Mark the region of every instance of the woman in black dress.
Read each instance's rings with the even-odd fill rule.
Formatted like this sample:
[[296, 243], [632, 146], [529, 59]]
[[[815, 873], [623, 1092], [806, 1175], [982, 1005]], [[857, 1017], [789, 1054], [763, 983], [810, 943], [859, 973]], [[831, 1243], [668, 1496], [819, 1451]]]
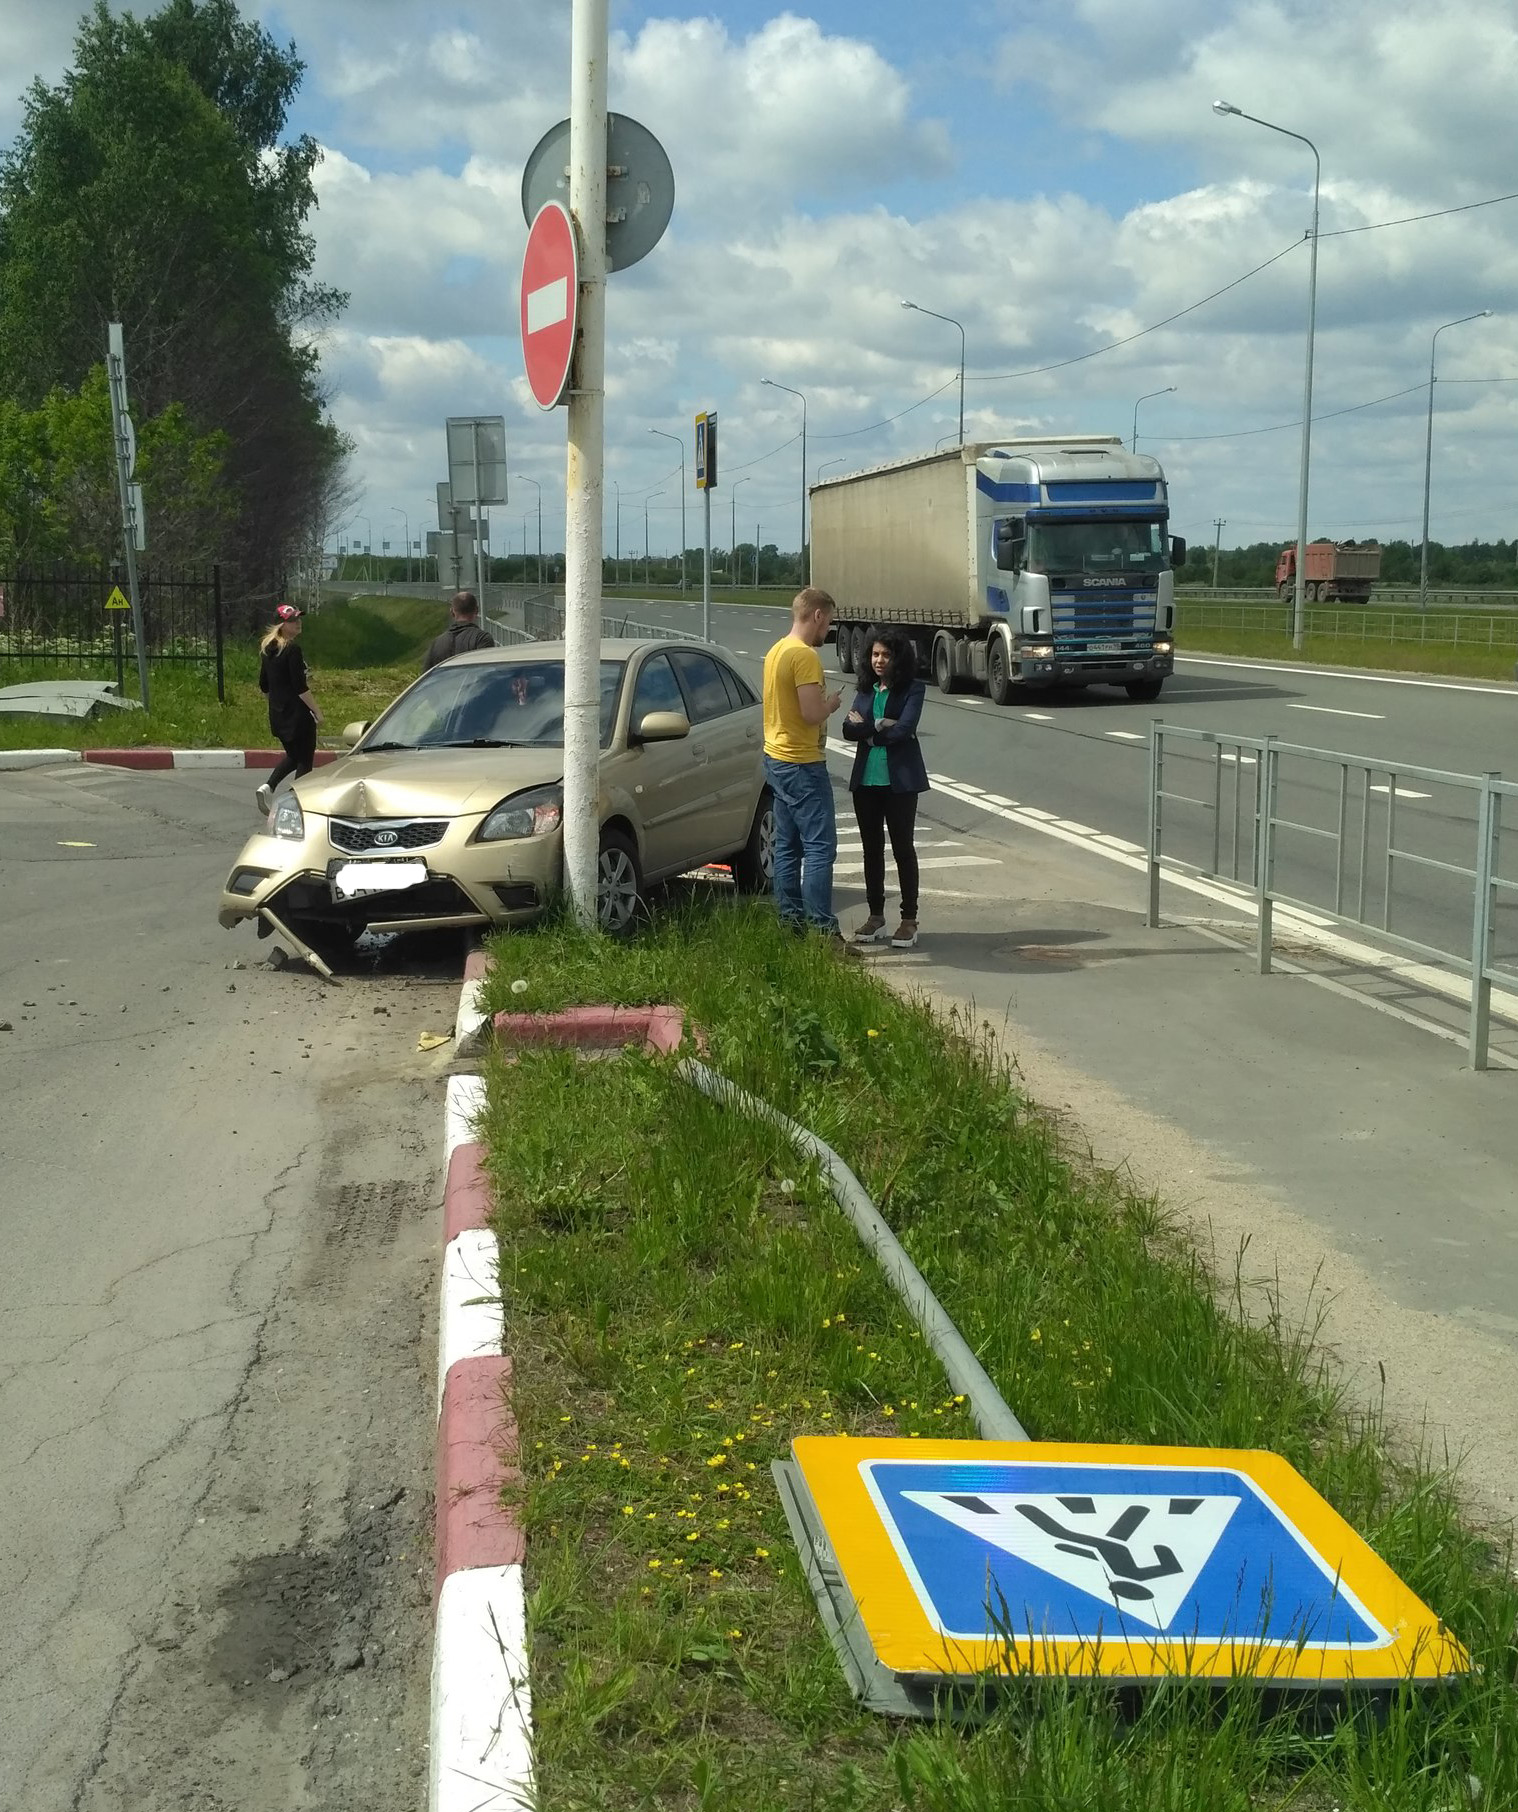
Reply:
[[[897, 949], [910, 949], [917, 943], [919, 867], [913, 839], [918, 796], [930, 788], [917, 733], [926, 684], [916, 677], [916, 652], [910, 637], [898, 627], [873, 628], [863, 640], [855, 699], [842, 727], [845, 738], [857, 744], [850, 785], [861, 841], [869, 916], [855, 934], [855, 943], [886, 943]], [[901, 921], [895, 933], [887, 933], [885, 914], [885, 844], [888, 833], [901, 896]]]
[[299, 643], [303, 613], [291, 603], [281, 603], [276, 609], [277, 622], [261, 640], [259, 687], [267, 696], [270, 729], [284, 750], [284, 758], [255, 793], [262, 812], [269, 814], [275, 789], [289, 776], [299, 777], [311, 771], [315, 760], [317, 728], [323, 719], [310, 690], [309, 676]]

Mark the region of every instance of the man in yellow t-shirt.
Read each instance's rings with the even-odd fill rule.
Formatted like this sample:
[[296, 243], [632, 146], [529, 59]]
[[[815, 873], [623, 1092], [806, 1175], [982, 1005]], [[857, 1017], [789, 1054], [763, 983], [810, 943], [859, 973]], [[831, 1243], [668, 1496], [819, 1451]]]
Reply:
[[769, 650], [763, 666], [764, 763], [773, 801], [775, 825], [774, 892], [781, 922], [797, 932], [809, 927], [831, 937], [841, 936], [832, 905], [832, 884], [837, 838], [832, 788], [825, 757], [826, 723], [841, 706], [842, 692], [826, 693], [819, 649], [826, 641], [835, 605], [828, 593], [808, 586], [793, 599], [791, 632]]

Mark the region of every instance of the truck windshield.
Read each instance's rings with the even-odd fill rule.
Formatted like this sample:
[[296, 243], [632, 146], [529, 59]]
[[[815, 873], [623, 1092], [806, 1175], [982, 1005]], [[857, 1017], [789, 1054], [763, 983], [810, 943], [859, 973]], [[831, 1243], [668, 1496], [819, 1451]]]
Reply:
[[1050, 574], [1094, 574], [1128, 572], [1159, 572], [1167, 567], [1167, 553], [1162, 524], [1156, 521], [1104, 520], [1029, 523], [1028, 570]]

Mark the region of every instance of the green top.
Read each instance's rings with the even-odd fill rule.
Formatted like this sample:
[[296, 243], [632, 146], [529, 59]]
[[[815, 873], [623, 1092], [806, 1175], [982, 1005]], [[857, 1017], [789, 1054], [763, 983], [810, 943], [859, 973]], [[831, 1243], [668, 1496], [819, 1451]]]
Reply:
[[[889, 786], [890, 782], [887, 748], [873, 745], [867, 752], [861, 783], [866, 786]], [[877, 683], [873, 697], [873, 715], [877, 725], [883, 720], [889, 690], [886, 685]]]

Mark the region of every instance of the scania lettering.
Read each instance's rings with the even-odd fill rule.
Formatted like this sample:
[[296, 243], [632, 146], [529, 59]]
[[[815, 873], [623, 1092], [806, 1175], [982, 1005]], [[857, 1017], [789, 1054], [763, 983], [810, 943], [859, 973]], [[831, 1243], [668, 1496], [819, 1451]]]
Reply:
[[1168, 534], [1169, 508], [1164, 472], [1153, 457], [1128, 453], [1119, 437], [1079, 436], [985, 442], [822, 481], [812, 488], [812, 581], [834, 595], [839, 665], [856, 669], [870, 625], [890, 622], [907, 628], [941, 690], [982, 685], [998, 705], [1041, 691], [1098, 684], [1120, 687], [1134, 700], [1156, 700], [1174, 662], [1174, 569], [1185, 562], [1185, 542]]

